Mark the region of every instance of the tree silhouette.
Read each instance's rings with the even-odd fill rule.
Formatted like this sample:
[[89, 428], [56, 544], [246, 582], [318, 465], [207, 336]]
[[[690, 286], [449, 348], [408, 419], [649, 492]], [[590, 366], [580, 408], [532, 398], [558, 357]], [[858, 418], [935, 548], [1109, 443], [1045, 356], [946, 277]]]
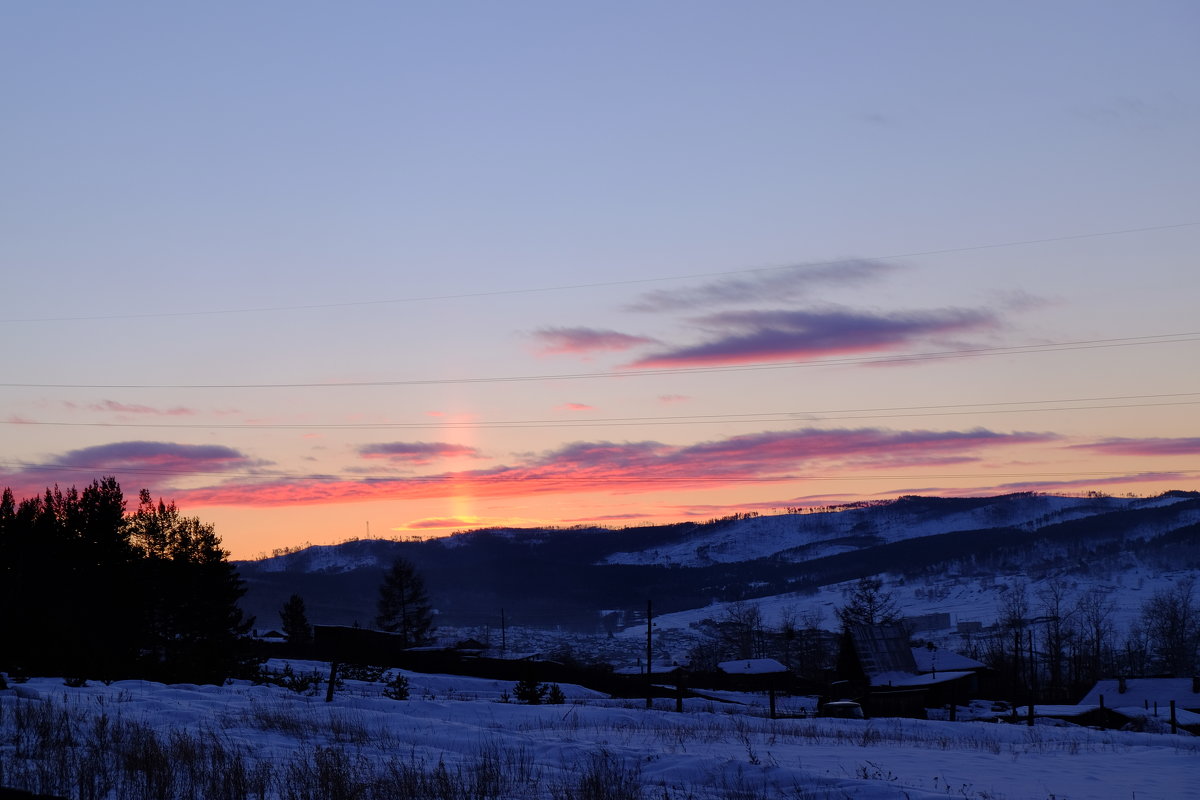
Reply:
[[381, 629], [399, 634], [404, 648], [424, 644], [429, 638], [433, 628], [433, 615], [423, 580], [412, 563], [402, 558], [397, 558], [386, 574], [379, 590], [377, 626]]
[[211, 526], [180, 515], [174, 506], [152, 501], [149, 492], [141, 492], [139, 509], [127, 516], [125, 500], [116, 479], [107, 476], [79, 490], [50, 487], [43, 494], [17, 502], [9, 489], [0, 494], [0, 664], [0, 668], [98, 679], [146, 678], [197, 683], [221, 683], [239, 667], [239, 637], [249, 628], [236, 604], [244, 588]]
[[1164, 671], [1176, 676], [1186, 676], [1194, 673], [1199, 661], [1197, 657], [1200, 652], [1200, 598], [1196, 595], [1194, 579], [1187, 579], [1157, 592], [1143, 604], [1141, 611], [1141, 622], [1151, 649]]
[[878, 577], [867, 576], [859, 579], [845, 594], [846, 604], [837, 609], [837, 616], [845, 629], [852, 624], [879, 625], [896, 622], [900, 619], [899, 609], [891, 593], [882, 590], [883, 582]]
[[141, 490], [139, 507], [127, 520], [131, 542], [140, 551], [145, 629], [143, 634], [149, 668], [168, 682], [190, 677], [191, 682], [222, 682], [242, 666], [237, 641], [249, 631], [253, 620], [244, 619], [237, 602], [246, 590], [213, 528], [196, 518], [181, 516], [173, 503], [154, 502], [148, 490]]
[[284, 635], [291, 644], [309, 644], [312, 640], [312, 630], [307, 617], [304, 599], [298, 594], [293, 594], [283, 606], [279, 612]]

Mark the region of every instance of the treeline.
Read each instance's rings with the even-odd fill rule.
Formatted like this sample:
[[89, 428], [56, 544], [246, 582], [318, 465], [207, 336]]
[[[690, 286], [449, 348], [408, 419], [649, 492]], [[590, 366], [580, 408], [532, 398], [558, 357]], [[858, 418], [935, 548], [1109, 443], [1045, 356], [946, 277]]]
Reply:
[[76, 680], [140, 678], [168, 682], [221, 683], [241, 668], [240, 638], [251, 626], [237, 606], [245, 588], [212, 526], [181, 515], [173, 503], [157, 502], [143, 489], [136, 508], [130, 513], [117, 479], [108, 476], [80, 490], [49, 488], [41, 495], [17, 501], [6, 488], [0, 502], [0, 669], [12, 676], [25, 674], [62, 675]]

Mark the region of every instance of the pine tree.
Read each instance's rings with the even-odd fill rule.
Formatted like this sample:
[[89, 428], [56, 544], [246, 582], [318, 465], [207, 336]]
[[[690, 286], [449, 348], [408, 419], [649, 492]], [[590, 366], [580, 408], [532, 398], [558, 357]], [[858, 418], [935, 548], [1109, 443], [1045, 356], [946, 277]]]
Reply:
[[307, 617], [304, 599], [298, 594], [293, 594], [283, 606], [279, 613], [284, 635], [291, 644], [307, 644], [312, 642], [312, 630]]
[[173, 503], [154, 503], [148, 490], [141, 491], [139, 508], [127, 519], [131, 541], [142, 554], [138, 565], [144, 597], [143, 640], [150, 673], [167, 682], [220, 683], [243, 667], [239, 641], [254, 621], [245, 619], [237, 603], [246, 590], [212, 526], [194, 518], [181, 516]]
[[411, 562], [398, 557], [386, 574], [379, 590], [377, 626], [383, 630], [399, 634], [404, 647], [416, 646], [427, 642], [433, 629], [433, 615], [423, 580]]
[[837, 616], [845, 629], [852, 624], [878, 625], [897, 622], [900, 616], [898, 607], [891, 593], [882, 590], [883, 582], [880, 578], [867, 576], [859, 579], [853, 587], [845, 593], [846, 605], [837, 609]]

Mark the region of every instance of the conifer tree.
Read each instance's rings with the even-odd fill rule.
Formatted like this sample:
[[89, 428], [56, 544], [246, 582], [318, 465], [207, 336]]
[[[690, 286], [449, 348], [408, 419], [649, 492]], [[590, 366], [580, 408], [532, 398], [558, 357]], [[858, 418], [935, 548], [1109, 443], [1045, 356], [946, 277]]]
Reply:
[[312, 630], [307, 617], [305, 604], [303, 598], [298, 594], [293, 594], [282, 607], [279, 612], [284, 635], [289, 643], [296, 644], [309, 644], [312, 640]]
[[380, 629], [399, 634], [404, 647], [416, 646], [427, 642], [433, 629], [433, 614], [423, 580], [412, 563], [402, 558], [397, 558], [385, 575], [379, 591], [377, 624]]
[[146, 666], [164, 681], [183, 680], [200, 683], [221, 683], [240, 668], [239, 640], [249, 629], [253, 621], [245, 619], [237, 604], [246, 588], [212, 527], [196, 518], [181, 516], [174, 503], [154, 502], [148, 490], [141, 490], [139, 508], [128, 518], [131, 540], [140, 552], [141, 589], [144, 593], [144, 618], [143, 645], [149, 658]]
[[249, 627], [237, 605], [244, 588], [211, 526], [180, 515], [173, 504], [154, 503], [144, 490], [137, 510], [129, 516], [118, 481], [108, 476], [80, 490], [48, 488], [43, 494], [17, 502], [8, 489], [0, 495], [0, 640], [0, 669], [18, 668], [36, 673], [107, 679], [144, 677], [187, 682], [221, 682], [239, 666], [238, 639]]
[[870, 575], [859, 579], [845, 594], [846, 604], [837, 609], [837, 615], [844, 628], [848, 628], [850, 624], [863, 624], [871, 626], [896, 622], [900, 619], [899, 608], [890, 592], [883, 591], [883, 581]]

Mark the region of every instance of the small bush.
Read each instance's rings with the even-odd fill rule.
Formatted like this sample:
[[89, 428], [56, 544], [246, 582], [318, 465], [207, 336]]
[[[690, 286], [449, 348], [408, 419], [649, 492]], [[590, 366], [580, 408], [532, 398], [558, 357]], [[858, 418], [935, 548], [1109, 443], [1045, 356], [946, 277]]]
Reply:
[[347, 664], [339, 664], [339, 675], [344, 679], [361, 681], [371, 683], [379, 682], [387, 671], [387, 667], [365, 664]]
[[[319, 672], [296, 673], [288, 663], [283, 670], [279, 671], [263, 668], [254, 676], [253, 681], [257, 685], [267, 684], [279, 686], [299, 694], [310, 696], [318, 696], [325, 679]], [[340, 674], [335, 681], [335, 688], [342, 688], [343, 683]]]
[[409, 699], [410, 689], [408, 680], [404, 675], [398, 672], [387, 684], [383, 692], [383, 696], [396, 700], [405, 700]]
[[545, 684], [540, 684], [531, 678], [522, 680], [515, 685], [513, 691], [513, 696], [517, 701], [533, 705], [541, 704], [549, 691], [549, 687]]

